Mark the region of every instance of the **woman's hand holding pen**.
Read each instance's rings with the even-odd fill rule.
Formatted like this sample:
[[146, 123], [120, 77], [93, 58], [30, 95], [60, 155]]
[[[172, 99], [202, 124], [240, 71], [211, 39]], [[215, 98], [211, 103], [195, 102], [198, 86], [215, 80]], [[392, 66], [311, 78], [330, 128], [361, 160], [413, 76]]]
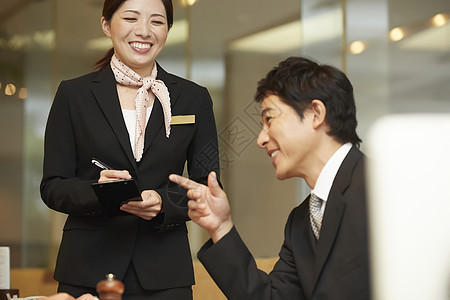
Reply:
[[[123, 211], [133, 214], [146, 220], [151, 220], [161, 211], [162, 207], [162, 200], [160, 196], [156, 191], [152, 190], [146, 190], [141, 193], [141, 197], [143, 201], [130, 201], [119, 208]], [[100, 173], [100, 177], [98, 181], [100, 183], [128, 179], [132, 178], [127, 170], [115, 170], [103, 162], [95, 158], [92, 158], [92, 163], [103, 170]]]
[[[119, 208], [123, 211], [133, 214], [146, 220], [150, 220], [154, 218], [161, 210], [162, 206], [162, 200], [160, 196], [156, 191], [152, 190], [146, 190], [141, 193], [141, 197], [143, 201], [131, 201], [126, 204], [124, 204]], [[100, 172], [100, 177], [98, 181], [100, 183], [128, 179], [132, 178], [127, 170], [111, 170], [107, 169]]]
[[111, 170], [107, 169], [109, 170], [102, 170], [100, 173], [100, 177], [98, 181], [100, 183], [102, 183], [114, 181], [127, 179], [131, 179], [132, 178], [128, 171], [126, 170]]
[[[152, 190], [146, 190], [141, 193], [141, 197], [143, 201], [131, 201], [125, 204], [120, 207], [121, 210], [137, 216], [146, 220], [150, 220], [154, 218], [161, 210], [162, 206], [162, 200], [160, 196], [156, 191]], [[132, 178], [127, 170], [111, 170], [102, 170], [100, 173], [99, 183], [126, 179], [130, 179]]]
[[96, 158], [92, 158], [91, 163], [103, 170], [100, 173], [100, 179], [99, 177], [98, 183], [102, 183], [114, 181], [130, 179], [132, 178], [128, 171], [126, 170], [116, 170], [105, 163]]
[[146, 220], [150, 220], [154, 218], [161, 210], [162, 206], [162, 200], [160, 196], [156, 191], [152, 190], [146, 190], [141, 193], [141, 197], [143, 201], [131, 201], [123, 205], [119, 208], [123, 211], [133, 214]]

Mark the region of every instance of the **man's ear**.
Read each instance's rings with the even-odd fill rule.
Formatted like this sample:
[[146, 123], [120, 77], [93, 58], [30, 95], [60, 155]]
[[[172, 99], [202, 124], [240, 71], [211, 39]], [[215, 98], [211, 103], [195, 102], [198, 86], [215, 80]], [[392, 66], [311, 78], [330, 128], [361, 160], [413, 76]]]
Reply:
[[326, 108], [324, 104], [321, 100], [315, 99], [310, 103], [310, 108], [314, 115], [313, 124], [314, 129], [316, 129], [325, 124], [326, 112]]
[[101, 17], [101, 23], [102, 29], [105, 35], [109, 37], [111, 37], [110, 29], [110, 25], [108, 21], [107, 21], [105, 17]]

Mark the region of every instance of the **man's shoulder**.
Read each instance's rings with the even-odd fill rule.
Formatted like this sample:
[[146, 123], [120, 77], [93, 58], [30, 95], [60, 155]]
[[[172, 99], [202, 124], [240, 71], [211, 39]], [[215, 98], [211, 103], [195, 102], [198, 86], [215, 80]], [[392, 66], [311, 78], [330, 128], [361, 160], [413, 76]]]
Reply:
[[300, 220], [309, 214], [309, 207], [308, 203], [309, 195], [304, 201], [294, 208], [291, 211], [288, 218], [287, 223], [292, 223], [292, 222]]

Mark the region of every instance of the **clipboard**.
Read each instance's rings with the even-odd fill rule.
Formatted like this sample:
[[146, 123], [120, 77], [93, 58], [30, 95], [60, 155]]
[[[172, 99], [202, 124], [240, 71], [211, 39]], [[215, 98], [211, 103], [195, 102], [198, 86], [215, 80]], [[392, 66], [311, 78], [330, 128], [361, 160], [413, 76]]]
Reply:
[[107, 215], [115, 216], [122, 215], [127, 215], [128, 213], [120, 210], [120, 206], [130, 201], [142, 201], [139, 190], [134, 179], [124, 180], [114, 181], [103, 183], [92, 183], [91, 185], [94, 191], [97, 196], [99, 201]]

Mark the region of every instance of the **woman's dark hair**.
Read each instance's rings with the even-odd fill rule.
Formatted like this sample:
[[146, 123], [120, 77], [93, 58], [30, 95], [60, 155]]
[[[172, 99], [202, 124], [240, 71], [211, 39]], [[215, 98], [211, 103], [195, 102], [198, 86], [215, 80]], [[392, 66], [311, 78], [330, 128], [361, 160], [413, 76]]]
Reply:
[[[109, 22], [111, 21], [112, 17], [122, 4], [128, 0], [105, 0], [104, 2], [102, 16]], [[94, 70], [99, 70], [109, 65], [111, 58], [114, 53], [114, 49], [112, 48], [107, 51], [105, 55], [94, 64]], [[167, 17], [167, 21], [168, 29], [172, 28], [173, 22], [173, 7], [172, 0], [161, 0], [165, 8]]]
[[357, 123], [356, 116], [356, 109], [353, 92], [353, 88], [348, 78], [343, 72], [332, 66], [328, 65], [320, 65], [313, 61], [303, 57], [290, 57], [282, 62], [268, 73], [265, 78], [259, 81], [255, 97], [255, 101], [260, 102], [269, 95], [275, 95], [280, 97], [282, 101], [292, 107], [299, 115], [303, 120], [303, 112], [308, 109], [312, 101], [317, 99], [323, 102], [326, 108], [326, 122], [330, 128], [328, 134], [340, 142], [345, 143], [349, 142], [358, 147], [361, 141], [356, 132]]

